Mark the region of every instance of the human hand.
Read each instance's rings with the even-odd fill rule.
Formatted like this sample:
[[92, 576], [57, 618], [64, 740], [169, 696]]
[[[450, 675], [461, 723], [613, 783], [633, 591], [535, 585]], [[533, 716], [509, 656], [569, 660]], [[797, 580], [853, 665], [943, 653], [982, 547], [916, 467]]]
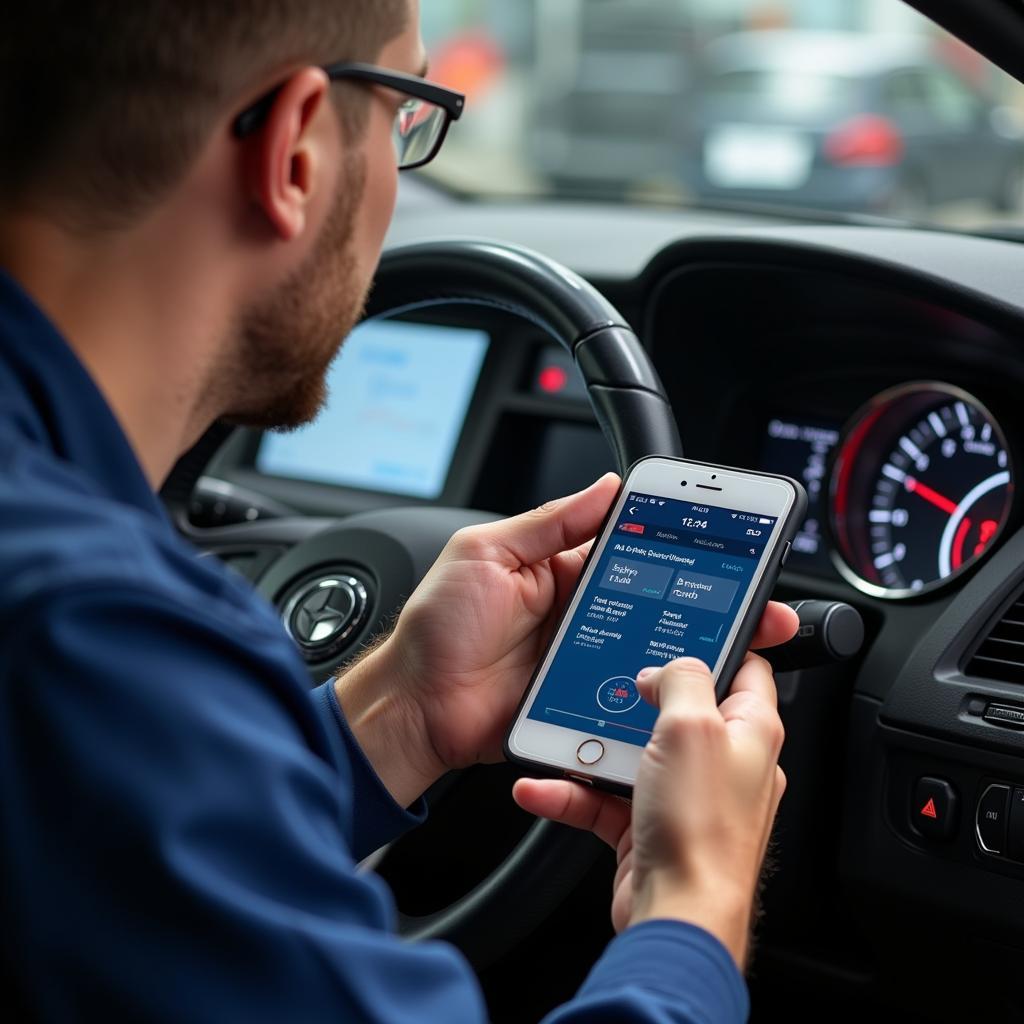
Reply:
[[404, 607], [391, 638], [336, 681], [337, 694], [351, 728], [383, 781], [399, 804], [408, 805], [447, 770], [502, 759], [502, 738], [582, 568], [591, 543], [616, 495], [620, 480], [610, 473], [584, 491], [522, 515], [457, 532]]
[[[697, 924], [720, 938], [742, 968], [746, 956], [754, 894], [774, 818], [786, 784], [777, 762], [783, 738], [770, 666], [752, 653], [742, 666], [725, 701], [716, 707], [712, 677], [704, 663], [685, 658], [640, 676], [637, 684], [645, 698], [661, 710], [654, 731], [641, 759], [632, 804], [569, 781], [521, 779], [514, 788], [515, 800], [529, 812], [593, 832], [617, 849], [618, 868], [613, 885], [612, 921], [617, 930], [647, 919], [673, 918]], [[771, 646], [791, 638], [797, 626], [796, 614], [785, 606], [769, 604], [755, 640], [755, 646]]]

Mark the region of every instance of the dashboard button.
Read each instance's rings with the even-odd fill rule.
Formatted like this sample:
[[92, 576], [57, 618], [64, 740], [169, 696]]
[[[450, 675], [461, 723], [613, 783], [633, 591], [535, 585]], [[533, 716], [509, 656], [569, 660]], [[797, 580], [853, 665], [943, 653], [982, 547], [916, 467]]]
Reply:
[[604, 756], [605, 750], [603, 743], [595, 739], [589, 739], [580, 744], [576, 753], [577, 760], [582, 764], [590, 766], [597, 763]]
[[991, 784], [986, 788], [977, 805], [976, 818], [976, 836], [979, 847], [984, 852], [991, 854], [1003, 854], [1006, 849], [1007, 825], [1007, 806], [1011, 787], [1000, 784]]
[[991, 703], [984, 710], [983, 716], [986, 722], [1018, 729], [1024, 729], [1024, 708], [1012, 705]]
[[1012, 793], [1008, 818], [1007, 854], [1010, 858], [1020, 861], [1024, 861], [1024, 788], [1016, 787]]
[[910, 810], [910, 820], [917, 832], [926, 838], [941, 841], [947, 841], [954, 835], [958, 800], [955, 790], [949, 782], [940, 778], [921, 777], [914, 788]]

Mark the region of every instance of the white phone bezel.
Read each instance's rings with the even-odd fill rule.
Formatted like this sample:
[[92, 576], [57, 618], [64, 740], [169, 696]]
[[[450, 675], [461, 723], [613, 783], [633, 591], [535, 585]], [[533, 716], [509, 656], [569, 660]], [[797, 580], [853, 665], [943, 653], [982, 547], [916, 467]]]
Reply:
[[[629, 495], [636, 492], [709, 506], [713, 505], [776, 518], [776, 522], [765, 545], [759, 569], [750, 582], [712, 673], [716, 679], [737, 635], [765, 571], [780, 542], [788, 515], [797, 499], [796, 491], [785, 480], [685, 460], [653, 458], [637, 463], [625, 481], [603, 531], [595, 542], [598, 553], [592, 558], [560, 622], [555, 635], [512, 726], [507, 740], [510, 752], [520, 758], [575, 775], [632, 787], [644, 747], [596, 733], [529, 719], [529, 713], [589, 583], [603, 556], [603, 549], [611, 540]], [[583, 741], [598, 739], [605, 749], [598, 765], [587, 767], [575, 755]]]

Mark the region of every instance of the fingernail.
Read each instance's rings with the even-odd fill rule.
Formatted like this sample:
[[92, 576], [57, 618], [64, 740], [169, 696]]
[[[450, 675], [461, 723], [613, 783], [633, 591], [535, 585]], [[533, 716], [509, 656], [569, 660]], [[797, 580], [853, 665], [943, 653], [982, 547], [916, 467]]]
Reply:
[[645, 667], [637, 673], [636, 678], [638, 682], [652, 675], [658, 671], [658, 668], [654, 667]]

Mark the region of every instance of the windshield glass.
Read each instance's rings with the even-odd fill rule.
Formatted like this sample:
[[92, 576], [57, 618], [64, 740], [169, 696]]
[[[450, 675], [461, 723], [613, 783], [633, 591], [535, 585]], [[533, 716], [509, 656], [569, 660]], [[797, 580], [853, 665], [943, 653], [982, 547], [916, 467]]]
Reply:
[[1024, 217], [1024, 87], [898, 0], [430, 0], [421, 6], [434, 79], [468, 93], [469, 104], [440, 157], [423, 175], [473, 196], [548, 196], [720, 207], [752, 207], [882, 216], [964, 228], [1019, 223]]

